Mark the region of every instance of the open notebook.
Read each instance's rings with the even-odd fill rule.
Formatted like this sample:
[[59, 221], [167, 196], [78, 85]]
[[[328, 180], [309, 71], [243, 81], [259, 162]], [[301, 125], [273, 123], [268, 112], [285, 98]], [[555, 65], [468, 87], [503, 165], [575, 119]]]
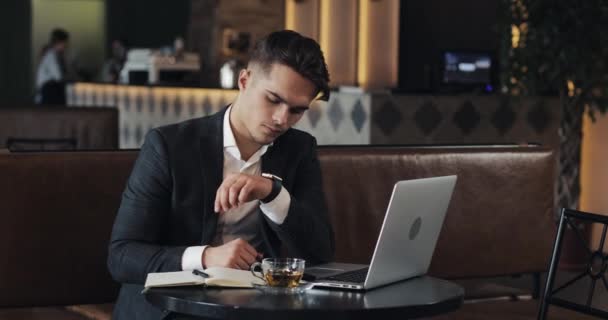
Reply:
[[165, 272], [161, 273], [148, 273], [144, 288], [160, 287], [183, 286], [197, 285], [222, 287], [251, 288], [254, 284], [264, 285], [264, 281], [252, 275], [251, 271], [245, 270], [240, 270], [218, 267], [211, 267], [204, 270], [210, 277], [206, 278], [193, 274], [192, 271]]

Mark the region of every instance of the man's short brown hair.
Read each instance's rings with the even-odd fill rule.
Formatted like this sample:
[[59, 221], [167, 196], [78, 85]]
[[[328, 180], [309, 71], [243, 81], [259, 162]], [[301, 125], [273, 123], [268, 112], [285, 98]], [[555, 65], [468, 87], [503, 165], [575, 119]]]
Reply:
[[268, 72], [272, 64], [277, 63], [288, 66], [304, 77], [313, 82], [317, 89], [316, 95], [320, 95], [319, 100], [327, 101], [330, 95], [329, 84], [329, 75], [323, 54], [317, 42], [310, 38], [303, 36], [296, 32], [289, 30], [284, 30], [271, 33], [258, 41], [254, 47], [250, 57], [250, 63], [256, 63], [260, 65], [264, 71]]

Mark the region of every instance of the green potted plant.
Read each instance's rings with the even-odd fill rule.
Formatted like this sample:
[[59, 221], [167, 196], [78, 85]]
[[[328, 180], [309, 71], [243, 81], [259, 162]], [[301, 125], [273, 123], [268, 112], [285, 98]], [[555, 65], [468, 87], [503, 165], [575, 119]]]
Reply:
[[605, 112], [608, 107], [608, 2], [601, 0], [501, 0], [500, 22], [501, 46], [501, 62], [502, 66], [501, 79], [503, 93], [513, 96], [559, 95], [562, 109], [562, 114], [559, 132], [559, 157], [556, 202], [557, 207], [578, 208], [580, 192], [580, 164], [582, 137], [582, 122], [585, 111], [593, 118], [599, 112]]

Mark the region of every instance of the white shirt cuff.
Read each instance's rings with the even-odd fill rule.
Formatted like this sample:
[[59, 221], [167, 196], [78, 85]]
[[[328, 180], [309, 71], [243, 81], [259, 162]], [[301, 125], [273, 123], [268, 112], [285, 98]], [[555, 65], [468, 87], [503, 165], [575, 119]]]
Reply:
[[282, 188], [278, 195], [271, 202], [265, 203], [260, 202], [260, 208], [265, 215], [272, 221], [277, 224], [281, 225], [287, 216], [291, 200], [289, 192], [283, 187]]
[[181, 264], [182, 266], [182, 270], [190, 270], [199, 269], [199, 270], [203, 269], [202, 258], [204, 251], [208, 246], [190, 246], [192, 247], [187, 247], [182, 256]]

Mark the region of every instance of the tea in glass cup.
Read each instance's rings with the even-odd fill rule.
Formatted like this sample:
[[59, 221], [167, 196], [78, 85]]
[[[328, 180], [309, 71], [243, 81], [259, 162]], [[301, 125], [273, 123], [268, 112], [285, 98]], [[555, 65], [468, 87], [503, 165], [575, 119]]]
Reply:
[[276, 287], [293, 288], [297, 287], [304, 274], [305, 264], [305, 260], [296, 258], [266, 258], [259, 262], [252, 264], [250, 269], [253, 275], [263, 280], [269, 286]]

